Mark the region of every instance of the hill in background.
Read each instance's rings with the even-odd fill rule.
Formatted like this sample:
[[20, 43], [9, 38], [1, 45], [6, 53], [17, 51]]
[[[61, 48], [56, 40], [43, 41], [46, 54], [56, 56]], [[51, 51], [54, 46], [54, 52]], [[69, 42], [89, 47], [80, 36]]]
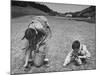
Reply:
[[[41, 3], [32, 2], [18, 1], [12, 0], [11, 3], [11, 16], [12, 18], [17, 17], [23, 16], [26, 15], [49, 15], [54, 16], [55, 15], [55, 11], [54, 11], [46, 6], [47, 5], [39, 4]], [[57, 12], [56, 11], [56, 13], [57, 13]]]
[[[91, 6], [87, 8], [80, 11], [67, 13], [66, 11], [65, 15], [70, 14], [72, 15], [72, 18], [78, 18], [74, 20], [78, 20], [81, 21], [94, 22], [95, 24], [96, 20], [96, 6]], [[86, 18], [87, 18], [87, 19], [86, 20]]]
[[[72, 12], [60, 13], [56, 11], [51, 9], [47, 6], [43, 4], [37, 2], [33, 2], [21, 1], [12, 0], [11, 3], [11, 16], [12, 18], [28, 15], [44, 15], [48, 16], [46, 15], [53, 16], [66, 17], [67, 14], [73, 15], [69, 18], [78, 18], [73, 20], [76, 20], [82, 21], [95, 22], [96, 20], [96, 6], [91, 6], [87, 8], [80, 11]], [[89, 19], [86, 19], [87, 18]]]
[[96, 15], [96, 6], [91, 6], [87, 8], [81, 11], [80, 11], [73, 13], [73, 17], [95, 17]]

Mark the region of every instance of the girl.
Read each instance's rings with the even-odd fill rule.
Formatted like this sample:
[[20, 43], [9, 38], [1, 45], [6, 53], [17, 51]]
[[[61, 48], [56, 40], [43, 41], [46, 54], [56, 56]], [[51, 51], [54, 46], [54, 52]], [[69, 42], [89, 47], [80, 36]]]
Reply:
[[[45, 45], [46, 47], [46, 42], [48, 41], [48, 37], [51, 38], [51, 29], [50, 28], [47, 20], [46, 17], [42, 16], [35, 16], [32, 20], [32, 22], [28, 25], [28, 29], [25, 31], [25, 35], [24, 36], [22, 39], [22, 41], [25, 37], [27, 41], [26, 42], [26, 48], [23, 49], [26, 49], [26, 55], [24, 67], [27, 67], [29, 59], [30, 59], [31, 62], [32, 60], [32, 50], [36, 51], [34, 52], [38, 52], [38, 51], [40, 47], [40, 46]], [[45, 59], [46, 61], [49, 59]], [[35, 47], [36, 44], [36, 49]], [[35, 49], [37, 50], [34, 50]]]

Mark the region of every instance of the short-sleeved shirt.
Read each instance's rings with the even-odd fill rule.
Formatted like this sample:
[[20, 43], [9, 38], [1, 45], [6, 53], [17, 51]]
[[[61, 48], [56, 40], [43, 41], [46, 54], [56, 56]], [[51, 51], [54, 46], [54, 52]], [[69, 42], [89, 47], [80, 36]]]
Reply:
[[48, 22], [46, 18], [47, 17], [41, 16], [37, 16], [33, 17], [32, 23], [29, 25], [29, 29], [30, 28], [41, 30], [45, 31], [47, 26], [49, 26]]
[[[87, 50], [86, 45], [81, 45], [79, 51], [78, 52], [79, 56], [86, 56], [87, 58], [91, 56], [89, 51]], [[71, 51], [68, 55], [68, 57], [71, 57], [74, 51], [72, 49]]]
[[37, 20], [33, 20], [31, 24], [30, 23], [29, 28], [36, 29], [34, 28], [39, 29], [43, 29], [43, 25], [38, 21]]

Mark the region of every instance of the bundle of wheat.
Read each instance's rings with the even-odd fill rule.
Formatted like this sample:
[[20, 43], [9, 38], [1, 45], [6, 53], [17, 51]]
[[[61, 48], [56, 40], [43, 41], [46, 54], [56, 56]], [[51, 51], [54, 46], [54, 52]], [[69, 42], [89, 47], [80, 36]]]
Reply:
[[43, 65], [44, 64], [44, 60], [46, 55], [44, 52], [38, 52], [40, 53], [35, 53], [34, 60], [34, 66], [39, 67]]

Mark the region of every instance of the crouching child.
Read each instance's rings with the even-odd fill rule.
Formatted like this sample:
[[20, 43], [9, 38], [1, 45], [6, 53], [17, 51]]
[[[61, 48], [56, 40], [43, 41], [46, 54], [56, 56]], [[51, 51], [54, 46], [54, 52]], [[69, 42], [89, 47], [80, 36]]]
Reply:
[[75, 40], [72, 44], [72, 51], [70, 52], [69, 53], [66, 57], [64, 62], [63, 66], [65, 66], [72, 62], [73, 62], [77, 65], [81, 65], [82, 64], [87, 62], [85, 61], [91, 57], [89, 56], [91, 56], [89, 51], [87, 49], [86, 45], [81, 45], [79, 41], [77, 40]]

